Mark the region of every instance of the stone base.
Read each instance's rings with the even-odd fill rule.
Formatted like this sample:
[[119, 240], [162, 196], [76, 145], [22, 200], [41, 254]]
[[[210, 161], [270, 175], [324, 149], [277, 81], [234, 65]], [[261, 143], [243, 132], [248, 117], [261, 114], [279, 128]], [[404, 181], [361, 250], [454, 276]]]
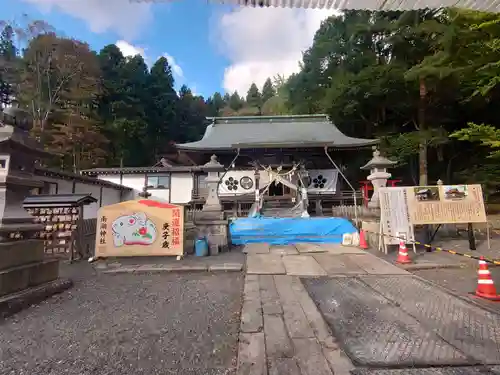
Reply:
[[17, 293], [10, 294], [0, 298], [0, 318], [4, 318], [32, 305], [39, 303], [55, 294], [60, 293], [70, 288], [73, 284], [71, 280], [67, 279], [58, 279], [33, 287], [29, 288]]
[[9, 268], [0, 271], [0, 297], [12, 293], [13, 293], [48, 282], [56, 280], [59, 274], [59, 261], [56, 259], [50, 259], [42, 261], [36, 262]]
[[194, 223], [198, 231], [198, 236], [206, 237], [208, 241], [210, 255], [216, 255], [229, 248], [228, 234], [229, 230], [229, 224], [228, 220], [224, 219], [224, 213], [219, 211], [202, 211], [195, 216]]
[[194, 245], [197, 238], [198, 232], [198, 230], [194, 224], [194, 223], [190, 222], [186, 222], [185, 224], [184, 222], [184, 254], [186, 255], [193, 254], [194, 252]]
[[377, 249], [379, 245], [379, 234], [378, 234], [380, 230], [380, 221], [362, 221], [362, 225], [361, 227], [365, 232], [365, 238], [369, 247], [372, 248]]
[[16, 241], [0, 243], [0, 270], [2, 270], [30, 263], [42, 261], [44, 258], [44, 254], [43, 241], [37, 240], [22, 240], [20, 241]]

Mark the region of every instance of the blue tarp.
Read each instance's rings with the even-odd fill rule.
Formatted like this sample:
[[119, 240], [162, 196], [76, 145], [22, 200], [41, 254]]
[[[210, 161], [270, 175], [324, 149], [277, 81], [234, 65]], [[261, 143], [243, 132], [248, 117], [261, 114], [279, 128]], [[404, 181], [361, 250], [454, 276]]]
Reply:
[[254, 218], [239, 218], [231, 222], [229, 226], [232, 244], [237, 245], [241, 245], [251, 243], [267, 243], [275, 245], [284, 245], [302, 242], [329, 243], [341, 243], [343, 234], [348, 233], [353, 233], [357, 231], [351, 222], [346, 219], [340, 218], [279, 218], [258, 217]]

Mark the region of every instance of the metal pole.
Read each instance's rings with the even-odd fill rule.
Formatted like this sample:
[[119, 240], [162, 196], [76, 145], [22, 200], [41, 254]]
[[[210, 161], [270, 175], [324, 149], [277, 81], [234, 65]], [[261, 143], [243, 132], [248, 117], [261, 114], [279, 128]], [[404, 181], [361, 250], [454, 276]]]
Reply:
[[325, 154], [330, 161], [349, 186], [351, 189], [353, 193], [354, 209], [356, 227], [357, 226], [359, 225], [358, 218], [357, 206], [356, 191], [352, 185], [337, 165], [328, 153], [328, 146], [324, 146], [324, 150]]

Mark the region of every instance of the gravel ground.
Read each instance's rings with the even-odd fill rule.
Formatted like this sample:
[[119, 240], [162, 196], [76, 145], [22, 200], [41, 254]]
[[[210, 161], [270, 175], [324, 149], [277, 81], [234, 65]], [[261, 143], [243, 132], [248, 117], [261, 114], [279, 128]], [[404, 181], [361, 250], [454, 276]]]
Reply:
[[62, 276], [72, 276], [75, 282], [74, 288], [0, 322], [0, 374], [25, 375], [58, 375], [62, 374], [89, 375], [133, 375], [175, 374], [184, 375], [233, 374], [236, 364], [238, 332], [242, 290], [244, 277], [242, 273], [212, 274], [174, 274], [136, 275], [132, 274], [106, 275], [96, 273], [90, 265], [82, 264], [62, 267]]

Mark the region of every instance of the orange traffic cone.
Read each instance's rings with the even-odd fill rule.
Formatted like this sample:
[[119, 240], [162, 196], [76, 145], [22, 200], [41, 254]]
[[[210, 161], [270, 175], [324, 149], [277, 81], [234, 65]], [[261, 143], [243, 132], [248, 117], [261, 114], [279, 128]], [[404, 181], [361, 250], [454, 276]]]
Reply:
[[482, 256], [479, 261], [478, 279], [478, 283], [475, 295], [479, 297], [493, 301], [500, 301], [500, 295], [497, 294], [496, 289], [486, 262]]
[[400, 264], [407, 264], [412, 263], [410, 258], [409, 257], [407, 249], [404, 241], [401, 240], [400, 243], [399, 247], [399, 251], [398, 256], [396, 262]]
[[369, 248], [365, 237], [365, 232], [364, 230], [360, 230], [360, 234], [359, 247], [362, 249], [367, 249]]

